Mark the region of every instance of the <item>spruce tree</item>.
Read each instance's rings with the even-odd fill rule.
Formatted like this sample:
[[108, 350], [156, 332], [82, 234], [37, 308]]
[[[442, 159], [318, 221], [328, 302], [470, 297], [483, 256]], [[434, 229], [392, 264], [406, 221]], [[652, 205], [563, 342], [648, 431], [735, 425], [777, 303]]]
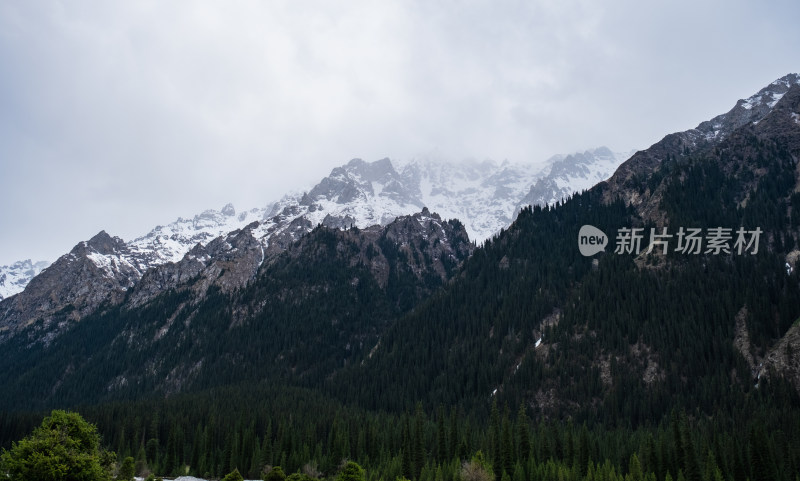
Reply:
[[517, 459], [522, 463], [526, 462], [531, 453], [530, 432], [529, 420], [526, 414], [525, 404], [521, 402], [518, 412], [516, 421], [517, 435]]

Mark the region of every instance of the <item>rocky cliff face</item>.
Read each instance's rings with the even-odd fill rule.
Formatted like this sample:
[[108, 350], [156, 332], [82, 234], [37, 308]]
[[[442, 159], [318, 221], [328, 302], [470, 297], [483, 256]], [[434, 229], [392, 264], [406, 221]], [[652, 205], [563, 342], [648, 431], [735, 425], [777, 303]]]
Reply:
[[458, 218], [463, 222], [471, 239], [481, 242], [510, 224], [513, 219], [514, 209], [530, 186], [542, 173], [541, 168], [531, 165], [498, 164], [493, 162], [472, 162], [454, 163], [420, 160], [404, 163], [384, 159], [373, 162], [353, 159], [346, 165], [333, 169], [328, 177], [300, 197], [286, 197], [272, 206], [264, 219], [268, 229], [278, 232], [285, 230], [283, 226], [299, 218], [306, 219], [312, 227], [319, 224], [340, 228], [356, 227], [363, 228], [373, 225], [387, 225], [399, 216], [412, 214], [426, 207], [446, 218]]
[[[231, 379], [257, 372], [319, 382], [369, 346], [373, 346], [391, 321], [428, 297], [451, 278], [474, 249], [462, 224], [424, 209], [414, 215], [399, 217], [387, 226], [340, 229], [319, 226], [275, 254], [267, 254], [262, 242], [252, 234], [260, 227], [257, 222], [196, 247], [180, 260], [149, 269], [136, 283], [137, 273], [109, 262], [103, 264], [119, 274], [113, 287], [96, 278], [102, 270], [92, 259], [100, 255], [110, 259], [124, 251], [124, 243], [103, 233], [75, 248], [72, 253], [56, 262], [49, 276], [54, 284], [73, 282], [78, 290], [71, 297], [77, 308], [53, 312], [54, 304], [35, 314], [37, 322], [13, 325], [14, 316], [4, 317], [6, 366], [33, 357], [47, 361], [31, 367], [36, 386], [43, 389], [43, 402], [53, 396], [104, 398], [143, 389], [168, 394], [219, 382], [220, 372]], [[1, 304], [16, 307], [44, 302], [27, 290]], [[0, 375], [11, 389], [22, 389], [23, 377], [5, 370]], [[97, 388], [88, 395], [82, 387], [89, 377]], [[100, 300], [107, 308], [84, 314]], [[76, 355], [76, 342], [84, 349]], [[228, 344], [240, 346], [229, 351]], [[36, 288], [45, 278], [32, 284]]]
[[[425, 276], [435, 276], [443, 283], [453, 275], [455, 268], [469, 256], [474, 248], [463, 225], [457, 220], [444, 221], [439, 215], [424, 208], [420, 213], [399, 217], [387, 226], [371, 226], [365, 229], [346, 229], [335, 235], [337, 244], [335, 251], [338, 255], [347, 257], [351, 265], [361, 264], [367, 267], [378, 284], [384, 289], [388, 283], [390, 271], [402, 269], [407, 270], [421, 282]], [[291, 257], [307, 256], [320, 241], [316, 236], [305, 236], [288, 249], [287, 254]], [[277, 258], [273, 257], [266, 262], [271, 265]]]
[[762, 377], [776, 374], [782, 376], [790, 381], [800, 395], [800, 320], [789, 329], [785, 335], [768, 350], [763, 360], [756, 369], [756, 384], [760, 383]]
[[147, 271], [130, 295], [129, 302], [132, 307], [140, 306], [167, 290], [189, 285], [193, 286], [195, 299], [202, 298], [212, 285], [218, 286], [223, 292], [229, 292], [245, 286], [254, 278], [266, 255], [263, 244], [253, 236], [253, 231], [259, 224], [255, 222], [247, 226], [214, 239], [206, 245], [198, 244], [178, 262], [170, 262]]
[[180, 218], [165, 226], [157, 226], [147, 234], [128, 243], [130, 251], [138, 258], [143, 265], [151, 267], [163, 264], [167, 262], [176, 262], [181, 260], [187, 252], [199, 244], [204, 245], [219, 237], [235, 230], [240, 229], [255, 221], [262, 220], [264, 213], [264, 209], [254, 209], [238, 213], [232, 204], [227, 204], [220, 211], [214, 210], [207, 210], [189, 219]]
[[0, 331], [4, 338], [22, 328], [37, 323], [36, 329], [52, 332], [57, 331], [69, 321], [75, 321], [94, 311], [103, 304], [121, 302], [126, 292], [142, 277], [141, 269], [123, 240], [102, 231], [91, 239], [80, 243], [32, 280], [23, 292], [0, 302]]
[[[78, 321], [104, 305], [113, 306], [124, 302], [128, 309], [141, 307], [159, 295], [170, 290], [191, 289], [193, 302], [199, 302], [213, 285], [225, 294], [243, 288], [253, 281], [263, 264], [271, 265], [286, 250], [290, 256], [306, 255], [307, 244], [316, 242], [315, 238], [304, 239], [312, 227], [308, 219], [297, 217], [286, 223], [283, 229], [269, 230], [284, 219], [279, 215], [272, 218], [272, 224], [255, 222], [214, 239], [204, 245], [199, 243], [178, 261], [149, 266], [149, 259], [120, 239], [102, 232], [88, 241], [79, 243], [70, 253], [60, 258], [41, 275], [36, 277], [22, 293], [0, 302], [0, 339], [4, 339], [33, 324], [36, 331], [47, 333], [47, 340], [57, 335], [73, 321]], [[385, 287], [392, 262], [407, 265], [416, 276], [434, 275], [445, 281], [454, 268], [469, 255], [473, 247], [462, 224], [457, 221], [443, 221], [440, 216], [423, 209], [422, 213], [398, 218], [386, 226], [375, 225], [365, 229], [345, 230], [341, 235], [358, 245], [359, 255], [347, 254], [368, 266], [379, 284]], [[403, 254], [400, 261], [395, 255], [390, 262], [384, 253], [388, 242]]]

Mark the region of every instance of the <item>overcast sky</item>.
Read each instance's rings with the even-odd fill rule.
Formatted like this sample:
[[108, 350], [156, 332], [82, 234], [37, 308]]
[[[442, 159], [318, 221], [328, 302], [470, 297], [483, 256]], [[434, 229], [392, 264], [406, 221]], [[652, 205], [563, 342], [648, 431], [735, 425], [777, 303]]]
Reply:
[[389, 1], [54, 1], [5, 0], [0, 3], [0, 265], [27, 258], [52, 260], [102, 229], [129, 240], [163, 224], [232, 202], [240, 209], [262, 206], [289, 191], [309, 186], [349, 159], [407, 159], [429, 155], [455, 160], [468, 158], [527, 163], [604, 144], [617, 151], [647, 147], [668, 133], [694, 127], [787, 73], [800, 71], [800, 7], [797, 2], [711, 1]]

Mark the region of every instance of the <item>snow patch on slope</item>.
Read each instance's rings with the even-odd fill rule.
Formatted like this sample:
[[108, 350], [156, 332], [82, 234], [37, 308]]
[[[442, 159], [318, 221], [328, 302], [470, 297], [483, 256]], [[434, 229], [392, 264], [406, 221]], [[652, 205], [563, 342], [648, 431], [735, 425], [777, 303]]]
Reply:
[[544, 175], [533, 184], [526, 195], [518, 204], [518, 209], [530, 205], [551, 205], [562, 200], [576, 192], [588, 189], [612, 176], [618, 167], [636, 152], [613, 152], [605, 147], [594, 149], [563, 156], [554, 161]]
[[132, 271], [136, 273], [137, 277], [141, 277], [142, 273], [139, 266], [134, 264], [131, 260], [124, 255], [120, 254], [107, 255], [96, 252], [87, 253], [87, 257], [100, 269], [109, 277], [115, 277], [116, 273], [123, 271], [131, 272]]
[[213, 210], [207, 210], [191, 219], [180, 218], [165, 226], [157, 226], [147, 234], [128, 243], [131, 253], [142, 260], [146, 266], [153, 266], [181, 260], [186, 253], [197, 244], [205, 245], [212, 240], [222, 235], [241, 228], [250, 223], [262, 219], [266, 209], [254, 209], [240, 213], [237, 217], [233, 204], [228, 204], [219, 211]]

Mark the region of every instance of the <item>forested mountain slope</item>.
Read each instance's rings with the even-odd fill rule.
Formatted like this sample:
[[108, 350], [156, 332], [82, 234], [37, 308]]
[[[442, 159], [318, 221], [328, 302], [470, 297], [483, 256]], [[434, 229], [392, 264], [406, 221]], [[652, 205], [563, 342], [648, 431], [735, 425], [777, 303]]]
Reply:
[[[719, 143], [689, 155], [656, 147], [661, 163], [637, 183], [613, 179], [554, 208], [535, 208], [523, 211], [515, 224], [470, 258], [455, 283], [393, 326], [363, 365], [343, 374], [330, 385], [333, 391], [374, 408], [408, 409], [416, 400], [484, 405], [493, 395], [514, 406], [521, 402], [545, 416], [577, 415], [581, 419], [636, 425], [659, 419], [677, 406], [706, 414], [743, 405], [767, 375], [780, 384], [779, 378], [796, 379], [797, 364], [792, 360], [779, 364], [783, 372], [766, 373], [758, 366], [800, 316], [800, 292], [795, 266], [798, 250], [800, 126], [800, 87], [794, 85], [761, 122], [740, 127]], [[585, 223], [597, 227], [614, 239], [622, 228], [642, 228], [640, 253], [615, 253], [615, 241], [594, 258], [582, 256], [578, 249], [578, 231]], [[699, 254], [677, 252], [679, 229], [700, 228], [708, 243], [709, 228], [729, 228], [728, 252], [709, 250], [710, 244], [703, 244]], [[748, 234], [760, 230], [758, 251], [735, 248], [740, 226]], [[651, 229], [669, 235], [666, 256], [660, 245], [647, 255]], [[641, 158], [652, 163], [653, 154], [646, 152], [626, 162], [617, 175], [636, 170]], [[784, 343], [786, 355], [799, 348], [794, 341]], [[799, 385], [785, 395], [797, 402]]]
[[390, 321], [413, 307], [451, 277], [473, 248], [462, 225], [457, 221], [446, 221], [426, 210], [413, 216], [401, 217], [385, 227], [341, 231], [320, 226], [283, 253], [255, 267], [257, 275], [251, 283], [228, 289], [219, 281], [238, 265], [219, 262], [213, 276], [203, 271], [145, 302], [138, 302], [142, 290], [148, 291], [148, 282], [128, 292], [122, 303], [110, 304], [64, 330], [58, 337], [42, 336], [38, 325], [29, 326], [4, 343], [4, 355], [0, 361], [1, 403], [6, 410], [174, 394], [246, 380], [288, 381], [313, 386], [330, 373], [363, 358]]
[[[463, 481], [465, 461], [478, 458], [502, 481], [546, 480], [795, 480], [800, 469], [800, 323], [800, 85], [783, 85], [737, 106], [723, 136], [704, 123], [695, 132], [672, 134], [626, 161], [611, 179], [554, 206], [523, 208], [513, 225], [475, 249], [459, 221], [445, 221], [426, 210], [383, 227], [340, 230], [320, 226], [289, 245], [285, 253], [262, 260], [248, 284], [226, 284], [236, 266], [221, 258], [212, 270], [188, 276], [165, 293], [151, 288], [158, 278], [128, 291], [121, 303], [105, 306], [49, 339], [29, 325], [5, 342], [0, 365], [0, 431], [6, 444], [30, 422], [28, 410], [76, 405], [101, 426], [109, 444], [159, 473], [218, 476], [238, 467], [253, 477], [274, 464], [315, 477], [332, 476], [344, 457], [366, 465], [371, 480], [406, 478], [419, 481]], [[585, 257], [578, 247], [583, 226], [598, 228], [607, 242], [603, 251]], [[747, 112], [758, 107], [761, 113], [754, 121]]]

